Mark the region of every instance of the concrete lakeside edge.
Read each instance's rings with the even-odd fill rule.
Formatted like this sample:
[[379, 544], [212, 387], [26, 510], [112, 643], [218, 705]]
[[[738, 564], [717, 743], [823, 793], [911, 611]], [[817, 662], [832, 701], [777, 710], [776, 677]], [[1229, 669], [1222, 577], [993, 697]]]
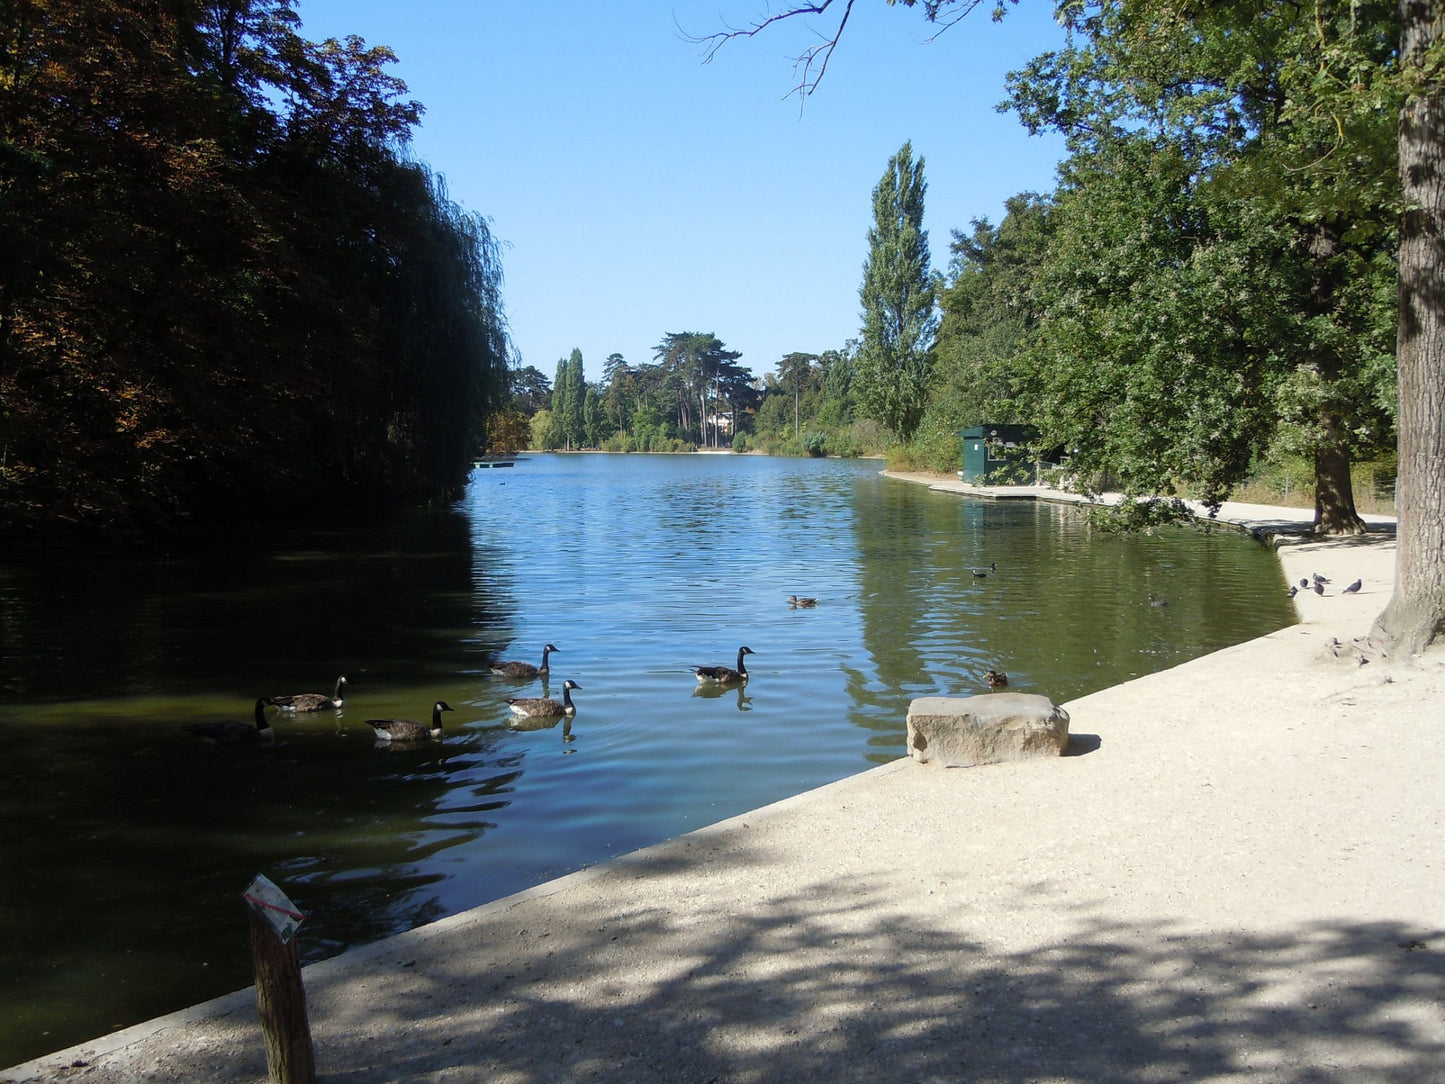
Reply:
[[[1278, 533], [1305, 534], [1312, 525], [1313, 515], [1309, 508], [1296, 508], [1229, 501], [1224, 503], [1216, 516], [1210, 516], [1206, 508], [1197, 501], [1184, 502], [1201, 523], [1235, 528], [1263, 539]], [[1049, 503], [1088, 506], [1093, 502], [1087, 496], [1045, 486], [989, 486], [965, 482], [953, 476], [928, 472], [900, 471], [886, 469], [879, 472], [884, 477], [924, 485], [935, 491], [988, 500], [1034, 500]], [[1393, 527], [1397, 517], [1378, 514], [1361, 514], [1362, 520], [1372, 528]], [[1105, 494], [1103, 503], [1110, 503], [1114, 498]]]
[[[1296, 599], [1299, 625], [1067, 703], [1077, 732], [1102, 734], [1100, 749], [1055, 763], [932, 771], [902, 759], [306, 968], [322, 1076], [345, 1081], [496, 1079], [765, 1080], [829, 1074], [835, 1079], [974, 1079], [948, 1070], [964, 1031], [981, 1080], [1153, 1080], [1186, 1072], [1194, 1079], [1431, 1081], [1445, 1058], [1441, 897], [1445, 892], [1445, 757], [1439, 737], [1445, 655], [1366, 666], [1329, 656], [1327, 645], [1363, 635], [1392, 592], [1394, 542], [1382, 535], [1336, 542], [1281, 538], [1275, 546], [1290, 580], [1317, 570], [1334, 579], [1336, 595]], [[2, 1071], [0, 1080], [264, 1080], [249, 988]], [[977, 991], [977, 1003], [1057, 1007], [1062, 973], [1074, 1035], [1010, 1034], [991, 1044], [977, 1027], [990, 1013], [970, 1004], [972, 1024], [920, 1029], [940, 965], [952, 990]], [[681, 978], [670, 961], [707, 952], [754, 916], [775, 915], [767, 937], [727, 961], [744, 975], [717, 997], [710, 984], [730, 974], [700, 968], [708, 983]], [[511, 997], [476, 973], [505, 973], [530, 991], [515, 1020], [543, 1010], [587, 1048], [561, 1063], [554, 1034], [516, 1034]], [[1148, 1008], [1180, 983], [1220, 1013], [1173, 1041], [1176, 1012]], [[631, 1011], [634, 992], [655, 989], [670, 1031]], [[1344, 996], [1365, 972], [1395, 975], [1365, 1005]], [[961, 840], [938, 825], [990, 824], [984, 841]], [[758, 1019], [736, 1003], [748, 993], [775, 1008]], [[920, 946], [897, 934], [899, 922], [929, 928]], [[432, 972], [435, 1004], [409, 1008]], [[908, 1036], [903, 1046], [869, 1023], [877, 1017]], [[1368, 585], [1357, 597], [1336, 594], [1356, 574]], [[383, 1036], [367, 1023], [381, 1014], [398, 1025]], [[1109, 969], [1134, 946], [1139, 967]], [[845, 989], [824, 979], [839, 968], [854, 978]], [[817, 929], [793, 942], [784, 936], [794, 925]], [[841, 1019], [839, 1050], [824, 1024]], [[851, 808], [868, 810], [861, 837]], [[900, 1013], [880, 990], [917, 1010]], [[1274, 530], [1274, 519], [1241, 522]], [[938, 814], [920, 826], [920, 807]]]

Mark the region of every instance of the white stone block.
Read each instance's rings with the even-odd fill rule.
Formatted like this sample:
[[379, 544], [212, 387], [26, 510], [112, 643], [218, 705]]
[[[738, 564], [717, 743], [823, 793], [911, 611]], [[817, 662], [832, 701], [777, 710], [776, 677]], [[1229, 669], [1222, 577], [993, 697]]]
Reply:
[[1061, 755], [1068, 744], [1069, 714], [1044, 695], [1001, 692], [968, 697], [922, 697], [911, 701], [907, 717], [907, 743], [909, 755], [918, 763], [952, 767]]

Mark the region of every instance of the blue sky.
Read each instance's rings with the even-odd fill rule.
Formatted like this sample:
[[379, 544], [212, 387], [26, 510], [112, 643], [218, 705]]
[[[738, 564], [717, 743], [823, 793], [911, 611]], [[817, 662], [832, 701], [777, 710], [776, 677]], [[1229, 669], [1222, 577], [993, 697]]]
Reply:
[[411, 0], [297, 0], [304, 35], [314, 40], [353, 34], [396, 51], [394, 70], [426, 109], [413, 153], [445, 177], [451, 199], [486, 218], [502, 244], [508, 319], [521, 360], [553, 377], [558, 360], [580, 348], [588, 378], [598, 380], [605, 358], [615, 351], [634, 364], [653, 360], [654, 347], [668, 332], [713, 332], [760, 376], [788, 352], [839, 348], [859, 331], [858, 295], [874, 186], [905, 139], [925, 159], [926, 217], [934, 265], [946, 268], [950, 232], [981, 216], [998, 223], [1005, 198], [1022, 191], [1051, 191], [1063, 144], [1055, 137], [1029, 137], [1012, 115], [995, 112], [1006, 73], [1062, 41], [1049, 4], [1026, 1], [997, 25], [981, 10], [929, 43], [933, 29], [916, 10], [860, 0], [821, 87], [800, 109], [791, 62], [832, 18], [795, 19], [726, 45], [710, 64], [686, 36], [749, 23], [768, 11], [762, 0]]

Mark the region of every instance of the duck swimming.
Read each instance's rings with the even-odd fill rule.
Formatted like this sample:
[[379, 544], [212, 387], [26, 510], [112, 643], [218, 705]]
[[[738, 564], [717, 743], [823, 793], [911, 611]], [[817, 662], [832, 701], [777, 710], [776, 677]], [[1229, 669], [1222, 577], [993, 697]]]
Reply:
[[343, 705], [343, 691], [348, 679], [344, 675], [336, 679], [333, 694], [329, 697], [323, 694], [313, 693], [294, 694], [271, 697], [271, 702], [280, 710], [290, 712], [311, 712], [326, 709], [341, 709]]
[[984, 675], [986, 683], [990, 688], [1008, 687], [1008, 679], [1007, 674], [990, 669]]
[[434, 704], [432, 712], [432, 721], [430, 725], [410, 719], [369, 719], [364, 721], [374, 729], [376, 740], [384, 742], [401, 742], [431, 740], [436, 740], [442, 737], [441, 713], [455, 710], [444, 701], [439, 700]]
[[526, 717], [538, 717], [571, 716], [576, 714], [576, 708], [571, 698], [571, 690], [583, 688], [570, 679], [563, 682], [563, 700], [559, 702], [551, 698], [510, 698], [506, 702], [514, 714]]
[[254, 722], [250, 724], [231, 720], [206, 723], [185, 724], [182, 729], [187, 733], [199, 739], [218, 745], [230, 745], [269, 740], [273, 737], [273, 731], [265, 715], [265, 708], [272, 703], [272, 699], [263, 697], [256, 700], [254, 708]]
[[744, 655], [756, 653], [746, 645], [738, 649], [736, 668], [728, 668], [724, 666], [697, 666], [689, 668], [694, 674], [699, 683], [731, 684], [748, 681], [748, 675], [744, 662]]
[[549, 643], [544, 646], [540, 666], [520, 661], [509, 661], [493, 664], [490, 668], [493, 674], [504, 677], [516, 679], [529, 679], [547, 675], [549, 671], [549, 664], [548, 657], [550, 653], [559, 650], [555, 645]]
[[819, 599], [812, 597], [802, 597], [790, 595], [787, 601], [791, 606], [808, 608], [817, 606]]

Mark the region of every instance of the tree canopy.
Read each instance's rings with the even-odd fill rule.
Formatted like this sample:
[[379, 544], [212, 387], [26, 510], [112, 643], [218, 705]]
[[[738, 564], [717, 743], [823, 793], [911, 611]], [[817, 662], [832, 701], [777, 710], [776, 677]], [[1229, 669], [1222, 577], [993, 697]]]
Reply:
[[1394, 11], [1390, 5], [1350, 5], [1301, 25], [1292, 6], [1264, 2], [1213, 5], [1187, 20], [1156, 0], [1105, 0], [1062, 9], [1072, 36], [1067, 49], [1042, 55], [1010, 79], [1011, 102], [1030, 129], [1055, 128], [1068, 139], [1049, 249], [1036, 295], [1042, 306], [1037, 347], [1029, 357], [1043, 428], [1078, 452], [1084, 471], [1108, 470], [1134, 496], [1172, 496], [1180, 484], [1214, 505], [1247, 475], [1256, 454], [1284, 446], [1314, 459], [1321, 529], [1362, 531], [1350, 490], [1351, 452], [1377, 449], [1392, 430], [1393, 122], [1375, 107], [1312, 95], [1301, 79], [1343, 56], [1369, 88], [1371, 103], [1388, 98], [1381, 76], [1393, 65]]
[[498, 252], [485, 221], [451, 203], [442, 180], [404, 152], [420, 109], [390, 72], [391, 51], [352, 39], [314, 43], [301, 38], [290, 0], [19, 0], [7, 6], [0, 74], [0, 386], [4, 427], [0, 464], [0, 522], [150, 530], [192, 519], [409, 501], [458, 493], [496, 406], [505, 398], [508, 357]]
[[[1325, 1], [1306, 9], [1272, 0], [1232, 0], [1187, 8], [1162, 0], [1080, 0], [1055, 7], [1070, 36], [1064, 50], [1043, 54], [1010, 80], [1011, 103], [1028, 126], [1063, 131], [1070, 151], [1047, 213], [1048, 243], [1028, 285], [1024, 335], [1005, 348], [992, 396], [1043, 425], [1046, 441], [1063, 437], [1086, 484], [1091, 468], [1110, 471], [1134, 496], [1167, 502], [1181, 487], [1215, 504], [1243, 477], [1252, 458], [1286, 447], [1314, 458], [1317, 530], [1360, 531], [1349, 480], [1350, 456], [1389, 444], [1398, 425], [1400, 557], [1395, 596], [1373, 633], [1381, 644], [1416, 649], [1445, 638], [1445, 249], [1445, 46], [1438, 3]], [[939, 371], [961, 374], [986, 355], [985, 330], [1007, 341], [1011, 326], [972, 289], [987, 271], [963, 264], [945, 296], [941, 350], [954, 356]], [[743, 29], [713, 35], [712, 49], [796, 16], [840, 13], [798, 59], [800, 97], [815, 92], [857, 0], [821, 0], [784, 7]], [[900, 0], [947, 28], [974, 10], [982, 0]], [[961, 312], [984, 305], [984, 323]]]
[[873, 194], [873, 224], [868, 233], [868, 251], [860, 294], [862, 310], [861, 346], [855, 369], [857, 395], [862, 409], [906, 440], [912, 436], [924, 412], [930, 384], [933, 338], [936, 326], [935, 297], [927, 235], [922, 227], [926, 189], [923, 159], [913, 160], [911, 143], [906, 142], [892, 158]]

